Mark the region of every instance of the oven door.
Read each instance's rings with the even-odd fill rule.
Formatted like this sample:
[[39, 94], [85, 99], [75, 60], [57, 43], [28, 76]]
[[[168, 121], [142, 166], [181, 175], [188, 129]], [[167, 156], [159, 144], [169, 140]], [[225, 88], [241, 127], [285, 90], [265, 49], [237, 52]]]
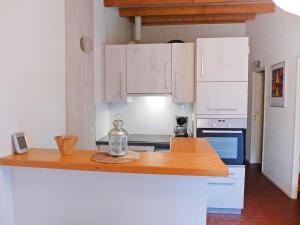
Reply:
[[225, 164], [230, 165], [243, 165], [244, 161], [245, 143], [244, 144], [245, 136], [245, 129], [229, 129], [225, 128], [223, 129], [207, 128], [209, 129], [201, 128], [197, 128], [197, 137], [202, 137], [206, 138], [218, 154]]

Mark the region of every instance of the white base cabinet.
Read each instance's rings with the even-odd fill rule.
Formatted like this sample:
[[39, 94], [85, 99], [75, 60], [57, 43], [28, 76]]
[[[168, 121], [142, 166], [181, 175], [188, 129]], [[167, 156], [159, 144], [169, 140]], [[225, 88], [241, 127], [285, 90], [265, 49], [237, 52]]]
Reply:
[[229, 176], [225, 178], [219, 177], [210, 177], [208, 180], [208, 213], [215, 213], [236, 214], [240, 214], [242, 209], [244, 208], [244, 194], [245, 172], [245, 166], [229, 166]]

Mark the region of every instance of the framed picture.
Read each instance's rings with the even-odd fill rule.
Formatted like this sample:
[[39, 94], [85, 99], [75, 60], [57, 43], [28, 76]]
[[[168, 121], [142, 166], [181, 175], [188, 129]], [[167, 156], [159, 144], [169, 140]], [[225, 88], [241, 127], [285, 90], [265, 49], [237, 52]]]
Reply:
[[271, 65], [272, 78], [271, 95], [270, 102], [270, 106], [277, 107], [285, 107], [285, 93], [286, 89], [285, 84], [285, 75], [286, 77], [285, 70], [285, 62], [281, 62], [283, 63], [276, 64], [272, 66]]

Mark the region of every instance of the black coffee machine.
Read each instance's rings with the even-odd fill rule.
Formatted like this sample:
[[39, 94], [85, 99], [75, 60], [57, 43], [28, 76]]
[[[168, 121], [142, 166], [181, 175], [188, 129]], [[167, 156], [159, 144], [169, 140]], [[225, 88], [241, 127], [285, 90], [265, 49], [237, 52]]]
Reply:
[[175, 138], [176, 137], [189, 137], [190, 135], [189, 136], [190, 131], [187, 129], [188, 123], [188, 117], [180, 116], [176, 116], [176, 119], [177, 125], [174, 129]]

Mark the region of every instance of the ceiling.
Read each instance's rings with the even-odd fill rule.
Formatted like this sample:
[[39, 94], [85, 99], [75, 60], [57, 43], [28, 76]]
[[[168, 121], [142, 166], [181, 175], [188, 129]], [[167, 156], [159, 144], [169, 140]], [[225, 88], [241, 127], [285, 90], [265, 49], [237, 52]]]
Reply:
[[104, 0], [105, 7], [118, 7], [120, 16], [129, 18], [131, 22], [134, 22], [136, 16], [142, 16], [142, 22], [143, 26], [188, 24], [213, 24], [236, 23], [243, 23], [249, 20], [255, 19], [256, 15], [260, 13], [271, 13], [275, 12], [275, 5], [272, 0]]

